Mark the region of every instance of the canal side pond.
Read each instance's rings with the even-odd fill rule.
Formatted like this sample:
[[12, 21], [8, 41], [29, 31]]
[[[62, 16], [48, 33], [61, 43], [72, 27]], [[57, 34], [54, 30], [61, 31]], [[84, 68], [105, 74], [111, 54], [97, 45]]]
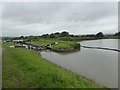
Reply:
[[[107, 87], [113, 88], [117, 88], [118, 86], [118, 54], [119, 52], [107, 50], [93, 49], [85, 48], [81, 47], [81, 50], [77, 52], [67, 54], [67, 52], [62, 54], [62, 53], [55, 52], [49, 51], [44, 51], [40, 53], [42, 57], [65, 68], [74, 72], [81, 75], [86, 76], [86, 77], [91, 79], [98, 83], [103, 85]], [[81, 45], [92, 46], [97, 46], [102, 47], [113, 48], [118, 49], [118, 39], [103, 39], [99, 40], [93, 40], [80, 42]]]

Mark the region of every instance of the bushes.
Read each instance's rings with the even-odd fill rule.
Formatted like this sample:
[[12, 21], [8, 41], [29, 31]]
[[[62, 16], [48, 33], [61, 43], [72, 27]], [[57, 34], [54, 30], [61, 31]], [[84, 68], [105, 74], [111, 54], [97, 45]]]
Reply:
[[80, 43], [75, 43], [71, 45], [75, 48], [73, 49], [80, 49]]

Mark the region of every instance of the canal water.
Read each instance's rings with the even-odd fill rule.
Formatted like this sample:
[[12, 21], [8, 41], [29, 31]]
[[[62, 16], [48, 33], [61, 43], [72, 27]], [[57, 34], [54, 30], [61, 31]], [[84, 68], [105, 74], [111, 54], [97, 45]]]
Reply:
[[[72, 71], [73, 72], [81, 75], [93, 80], [98, 83], [104, 86], [111, 88], [117, 88], [118, 86], [118, 52], [116, 51], [105, 50], [99, 49], [95, 49], [85, 48], [81, 47], [81, 50], [77, 52], [65, 53], [60, 53], [49, 51], [45, 51], [41, 52], [41, 56], [44, 58], [65, 68]], [[96, 40], [84, 41], [80, 42], [81, 45], [90, 46], [94, 46], [105, 47], [109, 48], [118, 49], [118, 43], [120, 40], [116, 39], [102, 39], [100, 40]]]

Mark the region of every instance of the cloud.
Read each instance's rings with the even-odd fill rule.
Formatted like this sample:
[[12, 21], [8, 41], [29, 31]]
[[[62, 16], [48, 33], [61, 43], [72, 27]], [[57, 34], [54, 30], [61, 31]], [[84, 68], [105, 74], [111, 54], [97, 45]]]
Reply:
[[14, 3], [16, 2], [10, 3], [11, 2], [7, 2], [2, 4], [3, 24], [3, 36], [9, 36], [34, 35], [40, 35], [44, 33], [50, 33], [59, 31], [64, 30], [66, 30], [73, 34], [77, 34], [77, 35], [81, 34], [85, 34], [96, 33], [100, 31], [101, 31], [104, 33], [114, 33], [117, 31], [118, 23], [117, 25], [118, 20], [117, 16], [118, 18], [117, 2], [93, 2], [95, 3], [89, 2], [77, 2], [79, 3], [73, 2], [42, 2], [35, 3], [27, 2], [22, 2]]

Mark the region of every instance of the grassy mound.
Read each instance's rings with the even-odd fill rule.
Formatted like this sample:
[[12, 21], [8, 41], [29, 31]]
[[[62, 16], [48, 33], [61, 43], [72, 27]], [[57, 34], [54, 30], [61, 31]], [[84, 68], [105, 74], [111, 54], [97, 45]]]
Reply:
[[52, 45], [53, 48], [62, 49], [64, 49], [75, 48], [75, 49], [80, 48], [80, 44], [75, 42], [71, 42], [67, 41], [68, 42], [62, 41], [61, 42], [57, 42], [59, 43], [57, 44]]
[[63, 41], [56, 39], [40, 39], [37, 41], [28, 42], [28, 43], [42, 45], [46, 45], [51, 44], [55, 42], [58, 42], [58, 44], [56, 44], [52, 45], [52, 48], [59, 49], [71, 49], [69, 48], [79, 49], [80, 47], [80, 43], [67, 41]]

